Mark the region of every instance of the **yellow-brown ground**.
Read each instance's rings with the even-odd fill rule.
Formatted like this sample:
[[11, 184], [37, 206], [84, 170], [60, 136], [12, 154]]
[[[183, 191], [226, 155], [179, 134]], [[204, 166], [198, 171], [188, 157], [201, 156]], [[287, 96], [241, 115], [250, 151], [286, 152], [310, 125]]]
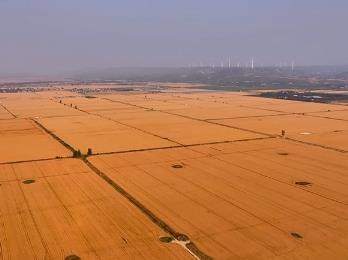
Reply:
[[[187, 235], [197, 247], [191, 249], [216, 259], [346, 259], [348, 252], [348, 107], [344, 105], [322, 104], [261, 98], [249, 95], [245, 92], [200, 92], [189, 89], [187, 84], [142, 83], [134, 86], [135, 92], [117, 92], [110, 94], [92, 94], [87, 97], [71, 91], [75, 88], [94, 88], [90, 84], [85, 86], [67, 85], [53, 91], [30, 93], [0, 94], [0, 259], [64, 259], [66, 255], [77, 254], [83, 259], [166, 259], [191, 257], [188, 251], [175, 243], [167, 244], [159, 242], [159, 236], [168, 236], [173, 231]], [[85, 154], [90, 147], [95, 155], [76, 159], [51, 159], [73, 155], [71, 149], [79, 149]], [[168, 86], [164, 93], [145, 93], [144, 86], [157, 87]], [[94, 84], [96, 89], [109, 88], [113, 84]], [[21, 182], [31, 179], [36, 181], [28, 185]], [[285, 137], [280, 136], [285, 129]]]
[[[56, 160], [5, 165], [0, 165], [0, 229], [1, 259], [63, 259], [70, 255], [76, 255], [83, 259], [191, 259], [190, 255], [178, 245], [161, 243], [158, 238], [167, 234], [155, 225], [136, 208], [89, 169], [82, 161], [74, 159], [62, 159]], [[29, 180], [33, 180], [36, 182], [29, 184], [22, 183]]]
[[[89, 158], [95, 165], [132, 194], [147, 207], [177, 229], [188, 234], [203, 251], [218, 259], [269, 259], [274, 258], [339, 259], [348, 254], [348, 218], [348, 194], [347, 155], [278, 139], [263, 140], [160, 150], [99, 156]], [[312, 183], [306, 186], [295, 185], [300, 181]], [[173, 165], [182, 165], [184, 168], [173, 168]], [[295, 233], [302, 237], [297, 239]]]
[[233, 119], [215, 120], [214, 121], [225, 125], [239, 127], [247, 129], [252, 129], [264, 133], [276, 135], [280, 135], [283, 129], [287, 137], [298, 140], [348, 151], [348, 121], [328, 119], [319, 117], [315, 117], [298, 115], [284, 115], [280, 116]]
[[37, 94], [33, 93], [15, 93], [13, 94], [4, 94], [0, 95], [4, 99], [1, 99], [3, 105], [15, 115], [21, 118], [34, 118], [45, 117], [62, 116], [79, 115], [83, 113], [74, 109], [72, 109], [67, 106], [63, 106], [48, 99], [49, 98], [44, 98]]
[[176, 144], [139, 130], [93, 115], [85, 115], [81, 116], [41, 118], [38, 121], [77, 150], [79, 149], [85, 154], [90, 147], [95, 153], [108, 152], [126, 151], [151, 148], [168, 147]]
[[60, 144], [43, 130], [38, 127], [34, 122], [28, 119], [9, 119], [9, 120], [0, 120], [0, 163], [9, 162], [34, 160], [61, 157], [71, 156], [72, 153]]
[[1, 106], [1, 102], [0, 104], [0, 120], [5, 119], [9, 119], [13, 118], [13, 116]]

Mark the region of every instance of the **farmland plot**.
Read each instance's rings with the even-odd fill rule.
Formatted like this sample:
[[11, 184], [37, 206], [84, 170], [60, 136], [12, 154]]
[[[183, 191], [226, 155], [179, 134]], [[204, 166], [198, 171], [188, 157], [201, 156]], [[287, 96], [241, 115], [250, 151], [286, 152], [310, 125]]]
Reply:
[[258, 131], [269, 134], [280, 135], [283, 129], [285, 132], [285, 136], [291, 138], [301, 141], [307, 142], [330, 147], [348, 151], [348, 122], [324, 118], [298, 115], [281, 115], [281, 116], [250, 118], [215, 120], [214, 121], [225, 125], [232, 126], [241, 127], [246, 129]]
[[158, 238], [168, 235], [153, 223], [137, 209], [80, 161], [75, 159], [63, 159], [47, 161], [4, 165], [0, 165], [0, 241], [1, 245], [0, 258], [5, 259], [64, 259], [69, 256], [75, 255], [83, 259], [160, 259], [191, 259], [190, 254], [178, 245], [162, 243]]
[[54, 118], [45, 118], [39, 119], [39, 122], [77, 150], [80, 149], [83, 153], [87, 153], [88, 148], [91, 148], [95, 153], [110, 152], [125, 151], [141, 149], [155, 148], [172, 146], [174, 143], [147, 133], [115, 122], [91, 115], [85, 115], [81, 116], [64, 117]]
[[17, 161], [34, 160], [61, 157], [70, 156], [71, 152], [64, 147], [41, 129], [31, 120], [23, 119], [11, 119], [9, 120], [1, 120], [0, 125], [0, 163]]
[[187, 148], [175, 148], [163, 150], [98, 156], [90, 157], [90, 161], [154, 212], [176, 228], [190, 236], [204, 252], [216, 258], [227, 258], [244, 259], [248, 258], [267, 259], [277, 258], [282, 259], [298, 257], [314, 259], [321, 257], [335, 259], [340, 259], [347, 254], [348, 207], [344, 204], [348, 202], [348, 174], [347, 155], [280, 139], [263, 140], [198, 146]]

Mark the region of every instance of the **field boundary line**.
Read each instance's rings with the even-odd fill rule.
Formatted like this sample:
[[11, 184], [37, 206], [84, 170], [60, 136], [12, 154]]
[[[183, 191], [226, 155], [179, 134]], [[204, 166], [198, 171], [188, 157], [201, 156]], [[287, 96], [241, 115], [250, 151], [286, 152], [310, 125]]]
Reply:
[[[336, 118], [329, 117], [325, 116], [314, 115], [310, 114], [305, 114], [305, 116], [308, 116], [317, 118], [321, 118], [334, 120], [343, 121], [348, 121], [348, 119]], [[337, 111], [332, 111], [335, 112]], [[328, 113], [330, 113], [329, 111]]]
[[[72, 156], [59, 156], [47, 158], [36, 159], [24, 160], [14, 161], [4, 162], [0, 162], [0, 165], [11, 164], [15, 164], [33, 162], [46, 161], [55, 160], [72, 158], [74, 156], [70, 155]], [[30, 120], [36, 124], [39, 128], [52, 137], [66, 148], [74, 153], [75, 149], [71, 146], [65, 142], [41, 124], [34, 119], [31, 118]]]
[[45, 158], [39, 159], [25, 160], [17, 161], [1, 162], [0, 161], [0, 165], [11, 164], [27, 163], [32, 162], [49, 161], [53, 160], [68, 159], [73, 157], [70, 156], [61, 156], [57, 157]]
[[292, 115], [292, 113], [282, 113], [282, 114], [266, 115], [247, 116], [234, 117], [218, 118], [213, 118], [203, 119], [208, 121], [221, 120], [238, 119], [251, 118], [268, 117], [279, 116], [288, 115]]
[[[271, 176], [267, 175], [256, 170], [251, 169], [232, 163], [231, 162], [224, 159], [219, 158], [215, 157], [215, 159], [222, 161], [229, 164], [234, 165], [234, 166], [245, 170], [263, 177], [286, 185], [294, 188], [299, 189], [306, 192], [310, 193], [328, 200], [344, 205], [348, 205], [347, 203], [337, 200], [333, 198], [328, 197], [319, 193], [309, 190], [305, 188], [296, 186], [292, 184], [281, 180]], [[246, 153], [244, 152], [240, 152], [245, 155]]]
[[204, 119], [200, 119], [192, 117], [179, 114], [163, 110], [154, 109], [152, 108], [148, 108], [120, 101], [113, 100], [105, 98], [101, 98], [103, 99], [122, 104], [129, 105], [144, 109], [150, 109], [153, 111], [155, 111], [163, 113], [181, 117], [184, 118], [201, 122], [204, 122], [210, 124], [217, 125], [233, 129], [242, 130], [240, 131], [250, 132], [252, 133], [270, 137], [274, 135], [272, 135], [268, 134], [252, 130], [228, 125], [226, 125], [214, 122], [209, 121]]
[[287, 140], [300, 143], [313, 146], [319, 147], [325, 149], [331, 150], [342, 153], [348, 153], [348, 150], [341, 149], [333, 147], [323, 145], [309, 142], [307, 142], [295, 139], [287, 137], [283, 137]]
[[[153, 111], [155, 111], [168, 114], [177, 116], [189, 119], [208, 123], [225, 127], [230, 128], [261, 135], [266, 136], [269, 138], [273, 138], [280, 137], [279, 135], [275, 134], [270, 134], [252, 130], [228, 125], [221, 123], [210, 121], [207, 119], [200, 119], [174, 113], [166, 111], [150, 108], [145, 107], [125, 102], [116, 100], [114, 100], [107, 98], [99, 98], [102, 99], [107, 100], [113, 102], [122, 104], [139, 108], [144, 109], [150, 109]], [[301, 141], [294, 139], [286, 137], [285, 136], [286, 139], [304, 144], [320, 147], [325, 149], [332, 150], [337, 152], [346, 153], [348, 152], [347, 150], [331, 147], [318, 144]], [[272, 110], [259, 108], [256, 108], [257, 109], [276, 112], [287, 113], [283, 111]], [[291, 113], [287, 115], [302, 115], [305, 113]], [[116, 121], [111, 119], [106, 118], [105, 119], [113, 121], [120, 123]], [[190, 146], [179, 144], [183, 147], [188, 147]], [[241, 106], [243, 107], [252, 108], [256, 109], [253, 107], [245, 106]], [[340, 111], [345, 111], [346, 109], [342, 110], [337, 110]], [[86, 112], [88, 114], [91, 114], [89, 113], [82, 110], [82, 112]], [[287, 114], [283, 114], [279, 116], [283, 116]], [[90, 115], [99, 115], [97, 114], [92, 114]], [[136, 151], [138, 150], [132, 150], [134, 151], [132, 152]], [[104, 118], [104, 117], [101, 116], [101, 118]], [[272, 116], [276, 116], [278, 115], [274, 115]], [[129, 151], [127, 152], [131, 152], [133, 151]]]
[[12, 119], [18, 118], [17, 117], [17, 116], [11, 112], [8, 108], [1, 103], [0, 102], [0, 106], [4, 108], [13, 118]]
[[161, 139], [167, 141], [174, 143], [180, 146], [183, 146], [184, 144], [178, 142], [166, 137], [163, 137], [159, 135], [153, 133], [139, 128], [131, 125], [126, 124], [111, 118], [103, 116], [104, 115], [90, 113], [83, 110], [79, 110], [84, 112], [88, 113], [86, 114], [97, 116], [103, 119], [111, 121], [122, 125], [136, 130], [146, 134], [151, 135], [153, 136]]
[[[250, 108], [261, 110], [263, 110], [273, 112], [289, 113], [295, 115], [302, 115], [308, 113], [319, 113], [328, 112], [330, 111], [324, 110], [309, 112], [291, 112], [275, 110], [264, 108], [253, 107], [251, 106], [245, 105], [241, 105], [241, 107]], [[346, 107], [345, 109], [342, 109], [332, 110], [329, 112], [346, 111], [347, 111]], [[333, 104], [325, 103], [312, 102], [310, 103], [323, 104], [331, 105]], [[302, 101], [305, 102], [307, 101]]]
[[[201, 119], [194, 118], [170, 112], [161, 110], [151, 109], [154, 111], [156, 111], [173, 115], [179, 116], [181, 117], [190, 119], [204, 122], [222, 126], [243, 131], [254, 133], [270, 137], [280, 137], [279, 135], [275, 134], [269, 134], [256, 131], [248, 129], [246, 129], [234, 126], [227, 125], [220, 123], [210, 121]], [[348, 151], [346, 150], [341, 149], [323, 145], [312, 143], [301, 141], [294, 139], [286, 137], [284, 137], [288, 140], [301, 143], [303, 144], [315, 146], [320, 147], [324, 149], [332, 150], [338, 152], [344, 153], [348, 153]], [[102, 98], [110, 101], [124, 104], [134, 106], [139, 108], [148, 109], [148, 108], [120, 101], [113, 100], [105, 98]], [[261, 110], [265, 110], [279, 112], [285, 113], [282, 111], [271, 110], [265, 109], [261, 109]], [[293, 113], [293, 115], [299, 114], [301, 115], [304, 113]], [[242, 107], [246, 107], [250, 108], [251, 107], [245, 106]], [[346, 109], [342, 110], [339, 111], [345, 111]]]
[[231, 140], [214, 142], [202, 143], [195, 144], [181, 145], [173, 146], [161, 147], [149, 148], [130, 150], [123, 151], [107, 152], [95, 153], [87, 157], [99, 156], [98, 155], [118, 154], [128, 153], [135, 152], [151, 151], [156, 150], [175, 149], [176, 148], [185, 148], [201, 146], [208, 145], [224, 144], [229, 143], [235, 143], [253, 141], [270, 139], [277, 138], [276, 136], [271, 136], [273, 137], [267, 137], [253, 138], [247, 139]]
[[324, 102], [322, 101], [316, 102], [309, 100], [302, 100], [288, 99], [272, 97], [267, 96], [253, 95], [245, 95], [251, 97], [255, 97], [269, 99], [278, 100], [294, 102], [308, 103], [321, 104], [333, 105], [340, 106], [348, 106], [347, 104], [343, 103], [333, 103], [325, 101]]
[[180, 145], [184, 145], [180, 143], [169, 138], [163, 137], [159, 135], [153, 133], [131, 125], [126, 124], [114, 119], [98, 114], [93, 113], [79, 108], [78, 107], [74, 108], [75, 107], [69, 107], [75, 109], [84, 113], [88, 115], [96, 116], [106, 120], [108, 120], [121, 125], [134, 129], [141, 132], [161, 139], [167, 141]]
[[52, 137], [56, 140], [66, 148], [73, 152], [73, 154], [76, 150], [70, 145], [56, 135], [51, 131], [44, 126], [36, 120], [34, 119], [30, 119], [34, 122], [43, 130]]

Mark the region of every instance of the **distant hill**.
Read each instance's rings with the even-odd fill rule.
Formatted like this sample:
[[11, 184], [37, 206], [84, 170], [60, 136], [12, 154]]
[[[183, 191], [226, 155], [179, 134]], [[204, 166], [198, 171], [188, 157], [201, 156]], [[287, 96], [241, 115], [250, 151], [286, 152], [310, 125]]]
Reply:
[[348, 70], [347, 72], [343, 72], [336, 75], [338, 76], [335, 76], [339, 79], [346, 80], [348, 80]]

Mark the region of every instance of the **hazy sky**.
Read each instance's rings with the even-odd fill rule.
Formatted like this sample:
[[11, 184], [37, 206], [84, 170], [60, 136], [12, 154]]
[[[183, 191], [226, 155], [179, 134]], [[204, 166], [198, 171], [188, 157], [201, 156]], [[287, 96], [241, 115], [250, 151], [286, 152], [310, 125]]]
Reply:
[[200, 62], [216, 64], [231, 55], [232, 62], [246, 62], [253, 56], [257, 63], [270, 64], [294, 60], [298, 64], [348, 64], [348, 0], [93, 0], [0, 0], [0, 72], [44, 72], [77, 70], [85, 68], [103, 68], [121, 66], [177, 66]]

